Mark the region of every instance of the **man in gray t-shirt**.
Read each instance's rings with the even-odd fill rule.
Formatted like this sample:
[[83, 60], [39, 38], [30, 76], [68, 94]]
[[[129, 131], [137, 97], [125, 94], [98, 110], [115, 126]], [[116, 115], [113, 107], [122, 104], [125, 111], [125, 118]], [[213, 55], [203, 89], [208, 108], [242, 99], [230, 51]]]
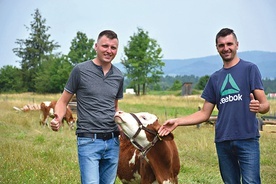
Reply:
[[99, 34], [95, 47], [97, 55], [94, 59], [77, 64], [72, 71], [62, 94], [55, 107], [55, 117], [51, 122], [51, 127], [53, 131], [58, 131], [60, 127], [62, 118], [65, 114], [67, 105], [74, 94], [76, 94], [77, 102], [77, 130], [76, 130], [78, 150], [78, 154], [81, 176], [81, 181], [83, 184], [88, 183], [115, 183], [116, 175], [118, 165], [119, 151], [119, 138], [118, 140], [119, 130], [117, 125], [114, 121], [115, 112], [119, 110], [118, 104], [118, 100], [123, 98], [123, 75], [119, 69], [114, 66], [111, 62], [116, 56], [119, 42], [116, 33], [109, 30], [105, 30]]

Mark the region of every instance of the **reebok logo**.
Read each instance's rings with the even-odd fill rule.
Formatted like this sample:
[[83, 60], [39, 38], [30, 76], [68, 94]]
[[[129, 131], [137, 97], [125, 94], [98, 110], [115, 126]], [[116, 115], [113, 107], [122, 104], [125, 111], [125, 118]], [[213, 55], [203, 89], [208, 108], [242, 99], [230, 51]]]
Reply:
[[242, 101], [242, 95], [240, 94], [236, 95], [232, 95], [234, 96], [229, 95], [223, 98], [221, 98], [220, 103], [221, 104], [223, 104], [229, 102], [238, 101]]
[[[227, 74], [225, 78], [222, 86], [220, 91], [221, 95], [222, 96], [226, 96], [226, 95], [238, 93], [240, 90], [236, 83], [231, 75], [232, 74]], [[232, 88], [228, 89], [226, 89], [227, 84], [230, 84]]]
[[[232, 74], [227, 74], [225, 78], [221, 88], [220, 93], [222, 97], [220, 100], [220, 104], [225, 104], [223, 103], [238, 101], [242, 101], [242, 96], [241, 94], [237, 94], [240, 90], [235, 81], [231, 75]], [[234, 94], [236, 95], [233, 95]], [[223, 97], [224, 96], [226, 97]]]

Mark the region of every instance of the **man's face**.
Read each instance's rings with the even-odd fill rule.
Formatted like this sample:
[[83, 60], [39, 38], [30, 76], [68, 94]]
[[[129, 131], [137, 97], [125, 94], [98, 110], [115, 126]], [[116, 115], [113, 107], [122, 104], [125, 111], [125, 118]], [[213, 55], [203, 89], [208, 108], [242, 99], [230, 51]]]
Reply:
[[217, 44], [216, 46], [217, 50], [221, 57], [222, 57], [223, 61], [228, 62], [232, 61], [236, 55], [238, 48], [238, 43], [234, 36], [231, 34], [224, 37], [219, 37], [217, 40]]
[[117, 53], [118, 47], [118, 39], [110, 39], [105, 36], [102, 36], [97, 42], [95, 45], [95, 49], [97, 53], [97, 58], [102, 62], [110, 63], [113, 60]]

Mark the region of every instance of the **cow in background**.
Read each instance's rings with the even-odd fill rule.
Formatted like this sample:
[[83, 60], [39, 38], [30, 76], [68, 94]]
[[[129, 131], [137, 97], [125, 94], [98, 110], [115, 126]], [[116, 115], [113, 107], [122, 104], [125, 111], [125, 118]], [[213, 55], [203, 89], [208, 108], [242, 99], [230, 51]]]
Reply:
[[146, 112], [134, 113], [128, 113], [121, 111], [117, 111], [115, 115], [115, 122], [120, 126], [124, 133], [125, 134], [120, 136], [120, 151], [117, 175], [123, 184], [137, 183], [148, 184], [157, 183], [162, 184], [166, 183], [171, 184], [178, 184], [178, 176], [180, 169], [180, 161], [178, 151], [175, 143], [173, 134], [171, 133], [163, 137], [159, 137], [158, 130], [161, 126], [158, 121], [158, 118], [154, 115]]
[[26, 105], [25, 105], [21, 108], [15, 106], [12, 108], [18, 111], [21, 111], [26, 112], [31, 111], [40, 110], [40, 105], [38, 104], [28, 104]]
[[[54, 109], [57, 102], [58, 101], [45, 101], [40, 104], [40, 112], [41, 110], [40, 119], [40, 125], [44, 126], [47, 125], [48, 127], [48, 118], [54, 118]], [[64, 125], [64, 122], [65, 120], [70, 128], [70, 129], [74, 129], [75, 118], [73, 118], [73, 114], [69, 106], [67, 106], [66, 113], [62, 120], [62, 124]]]

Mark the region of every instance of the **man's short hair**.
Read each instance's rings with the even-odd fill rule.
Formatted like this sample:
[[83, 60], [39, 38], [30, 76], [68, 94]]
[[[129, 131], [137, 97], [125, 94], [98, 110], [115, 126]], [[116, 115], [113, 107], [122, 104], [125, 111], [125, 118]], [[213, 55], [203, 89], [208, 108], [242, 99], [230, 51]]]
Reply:
[[110, 30], [105, 30], [101, 32], [98, 37], [98, 41], [102, 36], [105, 36], [110, 39], [118, 39], [117, 35], [114, 31]]
[[236, 40], [237, 40], [237, 37], [233, 30], [229, 28], [224, 28], [222, 29], [217, 33], [215, 42], [216, 42], [217, 45], [218, 38], [221, 37], [225, 37], [231, 34], [233, 35]]

